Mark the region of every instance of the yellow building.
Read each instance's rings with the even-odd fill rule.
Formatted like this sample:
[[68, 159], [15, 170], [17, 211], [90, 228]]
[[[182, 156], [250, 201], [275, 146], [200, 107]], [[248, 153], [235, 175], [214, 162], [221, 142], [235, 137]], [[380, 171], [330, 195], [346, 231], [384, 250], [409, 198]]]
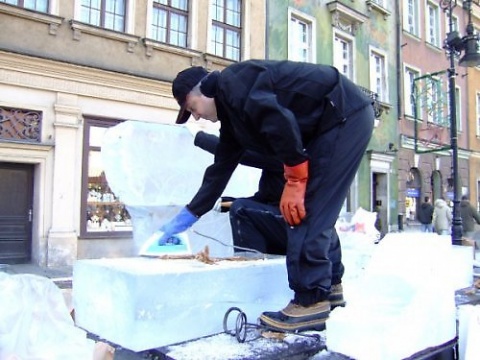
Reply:
[[[179, 106], [171, 95], [171, 82], [177, 72], [192, 65], [201, 65], [211, 69], [221, 68], [239, 60], [264, 57], [265, 35], [265, 2], [260, 0], [225, 0], [221, 1], [199, 0], [109, 0], [98, 2], [98, 9], [89, 1], [42, 0], [34, 2], [0, 0], [0, 134], [0, 263], [30, 262], [44, 266], [71, 265], [75, 259], [133, 255], [131, 224], [123, 205], [109, 190], [99, 160], [101, 137], [106, 128], [125, 120], [173, 123]], [[101, 225], [106, 218], [110, 226]]]

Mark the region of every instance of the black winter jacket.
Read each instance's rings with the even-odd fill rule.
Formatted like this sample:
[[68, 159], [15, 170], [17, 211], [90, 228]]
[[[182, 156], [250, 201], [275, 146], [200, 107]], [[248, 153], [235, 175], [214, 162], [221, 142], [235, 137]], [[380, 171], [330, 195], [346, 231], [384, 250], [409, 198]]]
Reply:
[[219, 76], [214, 97], [217, 110], [217, 116], [221, 123], [220, 140], [215, 156], [214, 164], [207, 168], [201, 187], [188, 206], [189, 210], [197, 216], [201, 216], [211, 209], [224, 190], [244, 151], [248, 149], [261, 154], [272, 155], [288, 166], [296, 166], [309, 158], [305, 150], [311, 140], [346, 120], [351, 114], [372, 104], [372, 100], [363, 93], [357, 86], [331, 66], [283, 61], [251, 60], [234, 64], [223, 70]]

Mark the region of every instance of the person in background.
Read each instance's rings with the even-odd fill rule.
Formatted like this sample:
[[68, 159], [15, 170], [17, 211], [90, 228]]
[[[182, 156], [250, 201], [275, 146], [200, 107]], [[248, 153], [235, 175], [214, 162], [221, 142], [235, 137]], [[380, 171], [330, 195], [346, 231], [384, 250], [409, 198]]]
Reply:
[[[201, 118], [221, 123], [219, 143], [215, 151], [214, 163], [206, 169], [201, 187], [191, 201], [173, 219], [162, 226], [163, 237], [170, 237], [188, 229], [203, 215], [214, 207], [242, 156], [247, 150], [276, 158], [282, 164], [285, 181], [277, 212], [284, 220], [271, 225], [271, 232], [282, 232], [287, 244], [286, 262], [289, 286], [295, 292], [292, 300], [283, 310], [263, 312], [259, 322], [273, 330], [286, 331], [323, 330], [331, 310], [329, 298], [333, 285], [341, 285], [341, 274], [333, 278], [331, 251], [335, 224], [352, 182], [363, 158], [373, 131], [374, 115], [372, 100], [357, 86], [333, 67], [325, 65], [286, 61], [249, 60], [232, 64], [220, 72], [209, 72], [201, 67], [192, 67], [181, 71], [173, 81], [172, 92], [180, 107], [177, 124], [184, 124], [192, 114], [196, 120]], [[339, 245], [335, 256], [341, 263], [341, 249]]]
[[440, 198], [435, 201], [433, 216], [433, 226], [436, 233], [440, 235], [449, 235], [451, 231], [452, 219], [452, 213], [450, 208], [447, 203], [443, 198]]
[[463, 236], [468, 238], [472, 237], [475, 231], [475, 224], [480, 224], [480, 214], [470, 203], [467, 195], [463, 195], [461, 199], [460, 206], [460, 211], [462, 222], [463, 232]]
[[417, 220], [422, 224], [421, 227], [423, 232], [433, 232], [433, 224], [432, 226], [434, 208], [430, 201], [430, 198], [427, 196], [424, 197], [424, 201], [420, 206], [417, 216]]

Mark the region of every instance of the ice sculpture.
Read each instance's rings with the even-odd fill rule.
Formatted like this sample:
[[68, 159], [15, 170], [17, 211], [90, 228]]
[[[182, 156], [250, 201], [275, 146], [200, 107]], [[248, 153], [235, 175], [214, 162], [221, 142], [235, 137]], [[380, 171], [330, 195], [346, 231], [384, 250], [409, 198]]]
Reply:
[[[200, 186], [205, 168], [213, 162], [213, 156], [193, 144], [194, 136], [185, 126], [150, 123], [135, 121], [126, 121], [107, 130], [102, 142], [102, 160], [109, 185], [117, 197], [124, 202], [132, 218], [135, 245], [137, 252], [146, 239], [165, 222], [175, 215], [180, 209], [190, 201]], [[198, 232], [232, 245], [230, 225], [227, 214], [211, 211], [192, 227]], [[239, 165], [225, 191], [225, 195], [236, 197], [251, 196], [257, 189], [260, 170]], [[197, 252], [208, 245], [212, 256], [231, 256], [233, 249], [190, 231], [189, 235], [193, 253]]]

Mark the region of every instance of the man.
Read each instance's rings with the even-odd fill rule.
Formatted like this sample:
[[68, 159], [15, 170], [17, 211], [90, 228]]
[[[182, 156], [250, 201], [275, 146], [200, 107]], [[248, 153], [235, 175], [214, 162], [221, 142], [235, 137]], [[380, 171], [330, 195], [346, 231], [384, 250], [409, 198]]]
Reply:
[[463, 195], [461, 199], [460, 206], [460, 211], [462, 222], [463, 231], [463, 235], [468, 238], [472, 237], [475, 231], [475, 224], [480, 224], [480, 215], [478, 212], [470, 203], [467, 195]]
[[[222, 211], [228, 211], [232, 232], [233, 244], [238, 247], [254, 249], [264, 253], [282, 255], [286, 255], [288, 238], [284, 226], [284, 219], [280, 212], [279, 205], [285, 182], [283, 171], [283, 165], [276, 159], [263, 156], [251, 151], [245, 151], [240, 160], [240, 164], [257, 168], [262, 170], [258, 190], [252, 197], [231, 199], [231, 205]], [[341, 261], [341, 252], [340, 241], [334, 227], [332, 231], [331, 245], [329, 252], [329, 258], [332, 263], [332, 288], [328, 299], [332, 308], [339, 306], [345, 306], [341, 281], [344, 271], [344, 267]], [[219, 137], [200, 131], [194, 137], [194, 144], [204, 150], [214, 154], [219, 142]]]
[[[228, 198], [230, 205], [221, 211], [228, 211], [232, 230], [233, 244], [238, 247], [254, 249], [264, 253], [282, 255], [286, 255], [286, 234], [283, 230], [284, 221], [279, 209], [279, 204], [285, 183], [283, 172], [283, 164], [275, 158], [260, 155], [246, 150], [238, 162], [243, 165], [261, 169], [262, 171], [257, 192], [253, 196], [245, 198]], [[214, 154], [219, 143], [219, 137], [200, 131], [194, 137], [194, 144], [204, 150]]]
[[292, 331], [314, 329], [323, 330], [331, 308], [329, 297], [333, 283], [342, 279], [333, 279], [332, 264], [329, 254], [335, 234], [334, 226], [352, 181], [363, 157], [373, 130], [374, 113], [371, 100], [353, 83], [331, 66], [284, 61], [271, 61], [251, 60], [230, 65], [221, 72], [209, 73], [201, 67], [194, 67], [181, 71], [173, 81], [172, 92], [181, 108], [176, 123], [185, 123], [192, 114], [194, 118], [221, 122], [220, 140], [216, 150], [214, 163], [206, 169], [201, 187], [188, 205], [183, 208], [176, 217], [162, 227], [163, 239], [190, 228], [200, 217], [211, 209], [223, 191], [244, 152], [248, 150], [264, 155], [273, 156], [283, 164], [285, 183], [279, 206], [283, 221], [276, 224], [273, 231], [285, 231], [287, 242], [286, 258], [289, 286], [294, 292], [294, 298], [282, 311], [262, 313], [260, 323], [281, 331]]
[[422, 224], [421, 227], [423, 232], [433, 232], [433, 224], [432, 226], [434, 208], [432, 204], [430, 203], [430, 199], [428, 196], [424, 196], [424, 201], [421, 205], [418, 212], [417, 217], [418, 221]]

